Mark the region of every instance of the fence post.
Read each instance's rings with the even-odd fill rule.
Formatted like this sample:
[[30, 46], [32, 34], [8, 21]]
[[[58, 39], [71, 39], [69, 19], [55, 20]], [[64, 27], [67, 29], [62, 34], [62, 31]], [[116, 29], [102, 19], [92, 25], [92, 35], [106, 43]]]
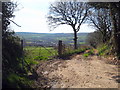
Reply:
[[24, 55], [23, 46], [23, 40], [21, 40], [21, 44], [22, 54], [22, 69], [24, 72], [24, 62], [23, 53]]
[[[23, 52], [23, 40], [21, 40], [21, 49], [22, 49], [22, 52]], [[23, 54], [23, 53], [22, 54]]]
[[62, 40], [59, 40], [58, 45], [58, 55], [61, 56], [62, 54]]

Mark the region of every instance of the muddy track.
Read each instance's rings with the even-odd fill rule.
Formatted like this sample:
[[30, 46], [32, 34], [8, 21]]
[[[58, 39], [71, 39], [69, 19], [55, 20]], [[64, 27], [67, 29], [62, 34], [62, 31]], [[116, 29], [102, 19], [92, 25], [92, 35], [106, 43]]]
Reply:
[[37, 72], [39, 76], [38, 81], [37, 79], [36, 84], [38, 87], [49, 88], [118, 88], [118, 85], [120, 81], [120, 76], [118, 74], [118, 67], [119, 66], [106, 63], [107, 59], [105, 58], [100, 58], [97, 56], [90, 56], [87, 58], [83, 57], [83, 55], [77, 55], [72, 58], [73, 59], [67, 60], [53, 60], [44, 62], [40, 64], [37, 70]]

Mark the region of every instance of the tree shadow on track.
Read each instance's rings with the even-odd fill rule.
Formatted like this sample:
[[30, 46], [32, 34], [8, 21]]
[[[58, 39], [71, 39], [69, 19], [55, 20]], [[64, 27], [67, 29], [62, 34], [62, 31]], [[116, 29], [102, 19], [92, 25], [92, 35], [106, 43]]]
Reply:
[[120, 83], [120, 75], [116, 75], [118, 76], [114, 76], [111, 78], [116, 79], [114, 80], [118, 83]]

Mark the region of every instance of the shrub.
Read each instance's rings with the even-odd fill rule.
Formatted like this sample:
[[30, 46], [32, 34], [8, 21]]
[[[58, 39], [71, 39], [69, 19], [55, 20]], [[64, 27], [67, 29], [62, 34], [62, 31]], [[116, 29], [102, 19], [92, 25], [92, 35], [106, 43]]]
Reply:
[[30, 87], [33, 83], [33, 81], [26, 78], [27, 77], [20, 76], [14, 73], [10, 73], [8, 77], [7, 78], [7, 79], [9, 83], [9, 87], [20, 88], [24, 87], [25, 88], [29, 88], [29, 85]]

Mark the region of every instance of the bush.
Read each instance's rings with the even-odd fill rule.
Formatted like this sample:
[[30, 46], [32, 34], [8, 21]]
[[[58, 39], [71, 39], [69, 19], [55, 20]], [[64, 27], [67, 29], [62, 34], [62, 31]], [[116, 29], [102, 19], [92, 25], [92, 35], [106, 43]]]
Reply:
[[26, 72], [26, 70], [22, 69], [25, 68], [28, 70], [28, 66], [27, 68], [26, 63], [25, 61], [24, 65], [25, 63], [24, 67], [23, 66], [23, 60], [26, 61], [23, 58], [23, 52], [20, 42], [20, 38], [16, 36], [15, 35], [14, 31], [11, 30], [10, 26], [9, 26], [11, 22], [10, 19], [14, 17], [13, 13], [16, 7], [17, 7], [17, 3], [9, 2], [2, 2], [2, 77], [3, 75], [2, 80], [2, 87], [3, 89], [8, 88], [26, 88], [31, 87], [30, 80], [23, 76], [26, 75], [27, 77]]
[[33, 83], [33, 81], [28, 79], [28, 78], [21, 76], [18, 75], [14, 73], [10, 73], [7, 78], [7, 79], [9, 83], [9, 87], [13, 88], [11, 87], [18, 88], [24, 88], [22, 87], [26, 88], [30, 88], [28, 87], [31, 86]]
[[101, 36], [102, 36], [101, 32], [97, 31], [96, 31], [92, 33], [90, 33], [87, 35], [86, 44], [87, 44], [93, 47], [94, 48], [95, 48], [100, 44], [102, 43], [102, 39]]

